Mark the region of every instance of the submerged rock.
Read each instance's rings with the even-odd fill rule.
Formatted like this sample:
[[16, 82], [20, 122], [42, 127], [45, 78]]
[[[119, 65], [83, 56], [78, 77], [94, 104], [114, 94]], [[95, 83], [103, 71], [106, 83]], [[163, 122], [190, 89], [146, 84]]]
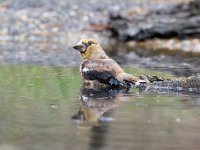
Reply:
[[165, 93], [178, 93], [193, 94], [200, 94], [200, 76], [198, 73], [196, 76], [192, 76], [185, 78], [171, 79], [173, 80], [167, 79], [163, 79], [159, 77], [155, 76], [151, 76], [147, 75], [145, 76], [141, 76], [141, 78], [149, 82], [150, 83], [140, 88], [141, 91], [145, 91], [145, 94], [148, 90], [148, 92]]

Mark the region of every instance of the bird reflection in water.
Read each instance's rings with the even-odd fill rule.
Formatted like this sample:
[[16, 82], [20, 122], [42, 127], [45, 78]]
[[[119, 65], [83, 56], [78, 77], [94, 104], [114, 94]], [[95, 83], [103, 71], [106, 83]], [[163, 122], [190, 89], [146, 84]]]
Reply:
[[[110, 115], [111, 112], [114, 107], [118, 106], [121, 102], [126, 101], [129, 99], [134, 99], [132, 98], [136, 95], [132, 93], [134, 92], [129, 92], [128, 89], [107, 87], [99, 86], [94, 86], [90, 87], [90, 85], [84, 84], [82, 88], [81, 88], [79, 100], [81, 105], [79, 111], [78, 109], [78, 113], [71, 118], [77, 122], [79, 127], [90, 127], [100, 124], [98, 123], [106, 122], [114, 120], [114, 119], [110, 117], [106, 117], [106, 115]], [[199, 106], [200, 102], [199, 97], [199, 91], [192, 91], [184, 90], [179, 91], [171, 89], [167, 87], [163, 87], [165, 84], [164, 80], [163, 82], [158, 82], [157, 81], [155, 85], [147, 86], [142, 86], [137, 89], [139, 91], [140, 95], [168, 95], [177, 96], [182, 100], [187, 98], [185, 97], [189, 97], [191, 101], [192, 100], [194, 104]], [[175, 81], [171, 82], [174, 83]], [[165, 81], [168, 82], [170, 81]]]
[[107, 140], [107, 136], [109, 133], [109, 126], [110, 124], [106, 122], [110, 122], [114, 120], [113, 118], [108, 116], [112, 116], [113, 108], [119, 105], [121, 102], [126, 101], [132, 97], [128, 93], [127, 89], [115, 89], [107, 87], [108, 88], [102, 87], [88, 87], [88, 85], [83, 85], [83, 86], [80, 91], [79, 102], [80, 100], [80, 107], [78, 111], [75, 115], [72, 116], [72, 119], [77, 123], [79, 128], [90, 128], [90, 135], [89, 148], [92, 149], [102, 149], [106, 144]]
[[73, 116], [72, 117], [73, 120], [77, 122], [79, 127], [89, 127], [99, 125], [99, 123], [113, 121], [114, 119], [110, 117], [105, 117], [110, 114], [113, 108], [117, 106], [123, 101], [129, 100], [131, 96], [125, 96], [129, 94], [128, 93], [127, 89], [116, 89], [108, 87], [105, 88], [101, 87], [95, 88], [93, 87], [91, 88], [84, 84], [80, 91], [79, 102], [80, 100], [80, 107], [77, 113]]

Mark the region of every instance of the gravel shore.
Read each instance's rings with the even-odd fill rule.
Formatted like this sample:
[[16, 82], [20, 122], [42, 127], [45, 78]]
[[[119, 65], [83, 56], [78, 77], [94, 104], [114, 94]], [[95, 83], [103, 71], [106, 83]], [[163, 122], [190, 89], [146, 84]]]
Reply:
[[[102, 32], [97, 32], [98, 28], [99, 28], [108, 22], [108, 14], [112, 11], [116, 12], [125, 10], [131, 8], [135, 8], [139, 14], [144, 10], [153, 9], [162, 7], [169, 7], [171, 4], [186, 0], [179, 0], [175, 2], [171, 0], [167, 1], [161, 0], [137, 0], [133, 1], [129, 0], [124, 1], [118, 0], [110, 0], [106, 1], [100, 0], [42, 0], [39, 1], [35, 0], [22, 0], [18, 1], [12, 0], [1, 0], [0, 5], [0, 64], [32, 64], [41, 65], [64, 66], [78, 66], [81, 60], [79, 54], [71, 48], [76, 42], [82, 38], [86, 38], [87, 37], [96, 39], [106, 47], [109, 41], [108, 39], [109, 35], [106, 31]], [[97, 24], [101, 26], [94, 27], [91, 25]], [[92, 29], [95, 28], [95, 31]]]

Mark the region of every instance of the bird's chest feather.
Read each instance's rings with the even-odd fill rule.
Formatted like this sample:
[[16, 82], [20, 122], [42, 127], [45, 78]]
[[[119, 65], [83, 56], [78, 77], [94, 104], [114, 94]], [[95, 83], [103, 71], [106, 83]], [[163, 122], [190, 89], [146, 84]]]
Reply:
[[102, 64], [97, 62], [93, 62], [88, 60], [88, 61], [83, 62], [81, 65], [80, 69], [81, 75], [82, 75], [84, 79], [89, 80], [96, 80], [100, 82], [101, 83], [109, 84], [112, 85], [116, 85], [116, 87], [119, 83], [119, 81], [117, 80], [112, 72], [113, 71], [110, 71], [107, 67], [102, 65]]

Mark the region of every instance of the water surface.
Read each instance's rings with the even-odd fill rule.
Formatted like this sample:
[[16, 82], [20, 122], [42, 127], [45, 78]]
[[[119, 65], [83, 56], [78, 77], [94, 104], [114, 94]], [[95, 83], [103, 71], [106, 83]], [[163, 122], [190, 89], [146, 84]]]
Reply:
[[[48, 67], [28, 66], [1, 66], [0, 75], [0, 149], [25, 150], [43, 150], [47, 149], [51, 150], [82, 149], [103, 149], [107, 150], [116, 149], [146, 149], [150, 150], [161, 149], [180, 149], [184, 150], [193, 149], [198, 149], [200, 145], [199, 141], [200, 137], [199, 133], [200, 129], [199, 124], [200, 109], [199, 104], [199, 95], [181, 95], [177, 93], [172, 95], [166, 94], [141, 94], [137, 89], [133, 89], [129, 92], [109, 90], [105, 91], [82, 88], [82, 81], [79, 73], [78, 68]], [[170, 75], [154, 71], [134, 69], [128, 68], [127, 71], [138, 75], [146, 73], [159, 75], [165, 77]]]

